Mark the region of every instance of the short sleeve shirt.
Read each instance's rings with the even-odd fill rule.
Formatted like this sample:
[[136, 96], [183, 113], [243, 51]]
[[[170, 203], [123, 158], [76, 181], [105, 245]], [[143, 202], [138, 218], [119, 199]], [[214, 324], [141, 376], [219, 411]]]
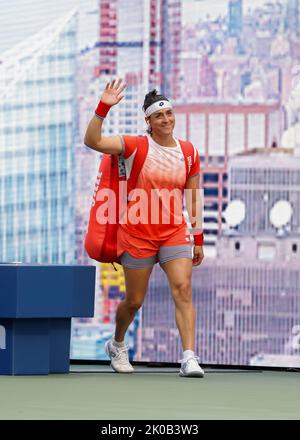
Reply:
[[[129, 234], [138, 237], [143, 236], [150, 240], [164, 240], [168, 238], [180, 228], [186, 228], [186, 223], [183, 214], [183, 195], [186, 182], [186, 168], [184, 156], [178, 139], [174, 138], [176, 142], [176, 146], [171, 147], [167, 146], [163, 146], [155, 142], [150, 135], [147, 135], [149, 146], [148, 153], [137, 180], [136, 188], [129, 196], [129, 201], [127, 207], [127, 222], [121, 225]], [[122, 136], [123, 146], [121, 155], [124, 159], [127, 179], [130, 175], [136, 150], [136, 142], [133, 142], [133, 136]], [[194, 147], [194, 156], [188, 176], [196, 176], [200, 170], [200, 161], [197, 149]]]

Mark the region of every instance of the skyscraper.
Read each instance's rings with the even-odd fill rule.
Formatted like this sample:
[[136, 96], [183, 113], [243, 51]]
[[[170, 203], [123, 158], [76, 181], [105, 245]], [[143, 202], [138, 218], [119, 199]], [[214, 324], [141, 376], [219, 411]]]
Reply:
[[117, 71], [117, 0], [101, 0], [99, 6], [99, 17], [100, 35], [99, 70], [99, 74], [116, 75]]
[[134, 133], [143, 131], [145, 126], [143, 115], [141, 111], [144, 96], [149, 90], [156, 88], [172, 99], [180, 98], [180, 78], [181, 66], [180, 62], [181, 8], [181, 0], [144, 0], [137, 2], [132, 0], [125, 2], [118, 0], [101, 0], [99, 7], [100, 18], [99, 41], [99, 61], [98, 74], [104, 80], [118, 76], [124, 78], [127, 84], [126, 98], [114, 111], [114, 124], [110, 128], [112, 132]]
[[200, 66], [200, 72], [199, 91], [196, 96], [205, 97], [216, 97], [218, 94], [216, 80], [216, 74], [214, 70], [213, 66], [210, 62], [207, 53], [202, 58]]
[[161, 42], [161, 69], [162, 93], [174, 100], [180, 99], [182, 96], [181, 83], [181, 57], [182, 23], [182, 0], [162, 0], [162, 19]]
[[238, 38], [241, 36], [243, 25], [243, 5], [242, 0], [231, 0], [229, 1], [228, 10], [228, 28], [229, 34], [230, 36], [234, 36]]
[[299, 7], [299, 0], [288, 0], [287, 5], [286, 22], [286, 26], [287, 30], [288, 30], [295, 35], [299, 35], [300, 32], [299, 27], [299, 12], [300, 14]]
[[52, 23], [38, 34], [34, 35], [11, 49], [1, 54], [0, 97], [0, 134], [1, 140], [0, 163], [0, 260], [7, 261], [69, 263], [74, 261], [74, 236], [75, 232], [74, 211], [74, 157], [73, 150], [76, 120], [75, 91], [77, 16], [74, 11]]

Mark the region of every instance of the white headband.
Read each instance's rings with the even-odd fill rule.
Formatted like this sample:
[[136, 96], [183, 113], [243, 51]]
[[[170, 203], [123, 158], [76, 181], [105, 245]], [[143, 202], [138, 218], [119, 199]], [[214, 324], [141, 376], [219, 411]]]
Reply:
[[155, 112], [156, 112], [163, 109], [173, 108], [172, 107], [171, 103], [167, 100], [160, 100], [162, 101], [158, 101], [149, 106], [145, 111], [145, 116], [148, 117]]

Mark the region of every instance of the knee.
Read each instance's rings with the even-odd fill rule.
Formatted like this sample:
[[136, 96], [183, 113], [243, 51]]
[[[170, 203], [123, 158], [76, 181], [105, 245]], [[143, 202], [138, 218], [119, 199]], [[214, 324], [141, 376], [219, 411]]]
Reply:
[[133, 313], [134, 313], [139, 310], [142, 306], [143, 305], [143, 301], [139, 299], [135, 298], [126, 298], [125, 301], [127, 308]]
[[188, 304], [192, 302], [192, 293], [191, 282], [188, 280], [177, 284], [173, 289], [173, 293], [174, 299], [176, 303], [181, 303]]

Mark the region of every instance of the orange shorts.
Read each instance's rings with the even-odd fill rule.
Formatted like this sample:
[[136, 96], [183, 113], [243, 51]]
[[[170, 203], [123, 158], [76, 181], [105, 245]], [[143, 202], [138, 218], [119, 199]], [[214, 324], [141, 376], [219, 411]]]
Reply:
[[118, 229], [117, 246], [118, 257], [119, 256], [126, 251], [132, 256], [136, 258], [146, 258], [152, 256], [157, 253], [161, 246], [173, 246], [187, 244], [191, 244], [191, 239], [189, 234], [187, 234], [187, 225], [182, 225], [170, 236], [164, 240], [149, 240], [145, 237], [136, 237], [129, 234], [120, 226]]

